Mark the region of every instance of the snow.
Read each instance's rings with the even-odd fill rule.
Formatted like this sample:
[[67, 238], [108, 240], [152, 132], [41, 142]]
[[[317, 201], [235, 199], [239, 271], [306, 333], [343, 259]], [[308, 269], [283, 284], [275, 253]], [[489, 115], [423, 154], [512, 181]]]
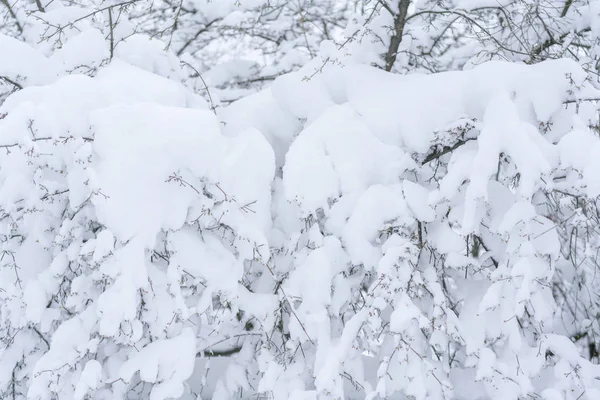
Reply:
[[[286, 164], [283, 171], [287, 199], [299, 201], [305, 214], [322, 207], [327, 207], [327, 201], [342, 194], [363, 191], [370, 185], [390, 182], [399, 174], [406, 163], [404, 153], [398, 149], [380, 142], [370, 131], [355, 111], [347, 106], [334, 106], [313, 123], [295, 140], [286, 156]], [[359, 157], [364, 159], [360, 164], [353, 161]]]
[[[216, 172], [211, 171], [211, 166], [217, 164], [225, 145], [220, 139], [217, 120], [210, 112], [180, 108], [172, 108], [155, 105], [143, 105], [127, 106], [121, 105], [100, 110], [91, 114], [91, 122], [95, 129], [94, 149], [97, 159], [93, 175], [96, 190], [101, 192], [94, 199], [99, 219], [120, 239], [125, 241], [136, 235], [144, 236], [143, 240], [151, 243], [161, 229], [179, 229], [186, 220], [188, 208], [194, 196], [195, 190], [182, 184], [168, 182], [170, 177], [190, 173], [217, 179]], [[165, 190], [170, 185], [173, 190]]]
[[[363, 398], [466, 399], [593, 399], [600, 393], [600, 369], [588, 345], [598, 340], [597, 231], [596, 197], [600, 195], [597, 90], [580, 62], [564, 59], [526, 63], [519, 57], [424, 74], [417, 67], [404, 74], [386, 72], [368, 63], [377, 63], [391, 17], [379, 9], [371, 21], [359, 16], [347, 26], [360, 32], [345, 48], [333, 40], [317, 44], [313, 30], [303, 26], [305, 18], [328, 9], [321, 1], [300, 4], [290, 20], [288, 3], [191, 1], [158, 11], [90, 1], [93, 10], [47, 3], [47, 11], [35, 10], [34, 4], [16, 5], [22, 32], [12, 37], [0, 32], [0, 76], [5, 78], [0, 98], [0, 396], [18, 399], [173, 399], [270, 397], [280, 399]], [[197, 50], [176, 56], [186, 35], [215, 22], [222, 36], [270, 18], [269, 32], [284, 32], [270, 60], [242, 59], [223, 46], [216, 64], [202, 63]], [[266, 72], [293, 69], [304, 66], [277, 78], [270, 87], [227, 105], [231, 79], [260, 79]], [[395, 71], [422, 61], [405, 59], [429, 37], [410, 24], [414, 36], [402, 42]], [[228, 40], [208, 31], [210, 54]], [[473, 60], [474, 41], [457, 49]], [[287, 21], [307, 35], [288, 37]], [[177, 24], [165, 25], [176, 10], [186, 15]], [[162, 26], [162, 39], [145, 34]], [[430, 6], [420, 1], [410, 13]], [[281, 5], [281, 21], [271, 14]], [[468, 8], [488, 3], [464, 2]], [[124, 20], [110, 27], [112, 18]]]
[[[8, 56], [3, 56], [3, 60], [0, 66], [0, 76], [8, 78], [12, 81], [22, 86], [32, 86], [48, 84], [57, 79], [58, 72], [58, 68], [53, 62], [43, 55], [23, 42], [0, 33], [0, 48]], [[11, 55], [18, 55], [18, 57], [10, 56]]]
[[241, 132], [252, 128], [257, 129], [268, 141], [275, 154], [277, 167], [283, 167], [286, 154], [292, 141], [301, 129], [302, 125], [290, 112], [282, 108], [280, 104], [276, 101], [270, 89], [252, 95], [242, 98], [221, 111], [219, 115], [224, 122], [223, 133], [228, 136], [235, 136]]
[[[185, 389], [183, 383], [192, 373], [195, 360], [195, 335], [191, 328], [186, 328], [181, 334], [173, 338], [153, 342], [142, 349], [133, 357], [127, 360], [121, 368], [119, 376], [128, 383], [135, 373], [139, 372], [141, 380], [146, 382], [155, 383], [150, 394], [150, 400], [164, 400], [174, 396], [179, 398]], [[157, 360], [156, 354], [160, 355]]]
[[86, 73], [100, 67], [104, 63], [110, 58], [110, 51], [101, 32], [96, 29], [90, 29], [84, 31], [80, 34], [68, 40], [59, 51], [52, 54], [49, 60], [59, 66], [62, 71]]
[[94, 390], [98, 388], [101, 382], [102, 376], [102, 365], [98, 361], [94, 360], [89, 360], [86, 364], [82, 372], [80, 380], [77, 385], [75, 389], [74, 398], [78, 400], [84, 399], [89, 390]]
[[[174, 254], [173, 263], [194, 276], [203, 279], [207, 287], [213, 291], [237, 291], [237, 286], [236, 281], [241, 279], [242, 269], [233, 255], [215, 238], [210, 237], [203, 240], [197, 236], [193, 230], [181, 230], [172, 237]], [[223, 276], [234, 279], [223, 280]], [[198, 311], [203, 312], [200, 308]]]

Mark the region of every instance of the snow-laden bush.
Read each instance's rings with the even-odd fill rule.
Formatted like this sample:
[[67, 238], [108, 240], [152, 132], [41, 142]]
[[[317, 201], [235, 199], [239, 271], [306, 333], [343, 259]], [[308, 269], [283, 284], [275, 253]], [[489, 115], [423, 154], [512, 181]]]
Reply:
[[[595, 98], [594, 91], [585, 86], [586, 75], [574, 62], [562, 60], [530, 66], [491, 62], [469, 71], [428, 76], [394, 76], [371, 68], [355, 67], [327, 71], [307, 83], [292, 75], [276, 82], [272, 92], [295, 116], [308, 122], [289, 148], [283, 170], [283, 195], [305, 227], [294, 220], [281, 227], [292, 238], [282, 247], [298, 249], [284, 289], [298, 304], [295, 311], [306, 330], [294, 335], [308, 347], [308, 337], [317, 339], [314, 366], [316, 391], [341, 398], [345, 380], [368, 398], [388, 398], [401, 393], [416, 398], [515, 399], [530, 395], [555, 399], [598, 395], [599, 367], [580, 357], [576, 347], [568, 338], [579, 332], [598, 332], [598, 321], [568, 318], [569, 300], [561, 292], [580, 278], [589, 285], [584, 307], [596, 308], [595, 265], [572, 259], [569, 252], [561, 253], [562, 224], [587, 221], [581, 209], [559, 221], [552, 204], [558, 194], [593, 199], [599, 194], [593, 156], [599, 140], [587, 131], [585, 115], [593, 115], [594, 108], [571, 104], [574, 99]], [[581, 251], [594, 260], [595, 243]], [[569, 198], [560, 200], [562, 211], [568, 209]]]
[[[531, 65], [494, 61], [464, 71], [425, 75], [395, 75], [344, 57], [330, 41], [323, 44], [321, 54], [299, 71], [278, 78], [271, 88], [218, 108], [206, 87], [200, 97], [165, 44], [139, 34], [121, 38], [118, 46], [90, 24], [64, 31], [60, 47], [32, 46], [0, 34], [0, 75], [12, 91], [0, 107], [0, 399], [195, 399], [199, 398], [348, 399], [596, 399], [600, 397], [598, 355], [600, 287], [596, 280], [600, 217], [595, 201], [600, 192], [600, 140], [596, 132], [598, 91], [590, 85], [589, 75], [577, 62], [563, 59]], [[45, 15], [46, 20], [85, 13], [68, 9]]]

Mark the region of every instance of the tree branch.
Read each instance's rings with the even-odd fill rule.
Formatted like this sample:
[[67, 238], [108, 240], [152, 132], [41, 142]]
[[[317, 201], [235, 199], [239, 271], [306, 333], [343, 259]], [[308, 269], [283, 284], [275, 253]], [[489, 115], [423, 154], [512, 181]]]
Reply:
[[0, 80], [2, 80], [12, 85], [18, 89], [19, 90], [23, 89], [23, 86], [16, 82], [5, 76], [0, 76]]
[[455, 15], [461, 17], [465, 20], [478, 28], [494, 42], [499, 48], [512, 53], [526, 56], [530, 56], [530, 54], [525, 52], [508, 48], [497, 39], [485, 28], [479, 23], [472, 18], [467, 15], [460, 12], [455, 11], [451, 10], [424, 10], [411, 15], [405, 19], [407, 23], [410, 20], [419, 16], [428, 15]]
[[[563, 40], [568, 37], [571, 32], [567, 32], [559, 36], [558, 40], [551, 37], [542, 43], [536, 46], [532, 51], [532, 57], [539, 55], [543, 51], [556, 44], [562, 44]], [[575, 33], [577, 36], [592, 29], [588, 27], [583, 29], [580, 31]]]
[[229, 357], [240, 352], [242, 348], [242, 346], [239, 346], [224, 350], [205, 350], [201, 351], [196, 354], [196, 357]]
[[410, 0], [399, 0], [398, 5], [399, 11], [394, 17], [394, 33], [391, 39], [385, 58], [386, 65], [385, 66], [386, 71], [391, 71], [396, 60], [399, 47], [401, 43], [404, 29], [407, 19], [408, 8], [410, 4]]
[[477, 139], [475, 138], [467, 138], [469, 139], [460, 140], [455, 144], [451, 146], [446, 146], [441, 150], [433, 152], [426, 156], [426, 157], [421, 163], [422, 166], [436, 159], [440, 158], [444, 155], [449, 153], [460, 147], [468, 142]]
[[112, 7], [108, 9], [110, 36], [110, 60], [112, 60], [113, 59], [115, 46], [114, 39], [114, 29], [112, 13]]
[[573, 1], [571, 0], [567, 0], [565, 3], [565, 4], [560, 16], [561, 18], [565, 17], [568, 11], [571, 6]]
[[23, 33], [23, 28], [19, 22], [15, 13], [12, 7], [8, 1], [9, 0], [0, 0], [0, 2], [6, 6], [9, 12], [9, 13], [14, 20], [20, 33]]
[[[33, 138], [30, 140], [34, 142], [41, 141], [45, 141], [54, 140], [57, 142], [65, 142], [72, 139], [73, 139], [77, 138], [73, 136], [61, 136], [57, 138], [53, 137], [49, 137]], [[23, 143], [11, 143], [13, 144], [8, 144], [0, 145], [0, 148], [8, 148], [15, 147], [23, 145]], [[94, 138], [86, 137], [79, 137], [82, 139], [87, 142], [92, 142]]]
[[217, 18], [206, 24], [199, 30], [197, 32], [194, 36], [187, 40], [184, 44], [176, 53], [177, 56], [181, 56], [186, 49], [190, 45], [203, 33], [207, 31], [211, 26], [212, 25], [218, 21], [220, 21], [220, 18]]
[[42, 4], [41, 5], [41, 0], [35, 0], [37, 7], [40, 12], [45, 12], [45, 10]]

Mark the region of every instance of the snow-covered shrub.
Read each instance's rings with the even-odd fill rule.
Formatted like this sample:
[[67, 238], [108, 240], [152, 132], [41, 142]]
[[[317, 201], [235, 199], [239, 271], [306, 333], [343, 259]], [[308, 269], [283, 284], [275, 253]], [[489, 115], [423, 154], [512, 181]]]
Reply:
[[[273, 91], [294, 115], [309, 122], [288, 150], [282, 178], [284, 195], [307, 226], [285, 227], [292, 239], [286, 247], [302, 249], [291, 269], [286, 292], [300, 301], [296, 312], [311, 337], [316, 337], [315, 370], [317, 392], [341, 398], [345, 381], [353, 385], [361, 396], [389, 398], [400, 392], [416, 398], [520, 398], [529, 394], [557, 398], [597, 395], [599, 367], [578, 355], [576, 346], [568, 339], [577, 328], [563, 325], [561, 288], [576, 274], [577, 269], [561, 251], [561, 225], [547, 199], [578, 186], [570, 195], [594, 198], [595, 174], [583, 156], [598, 145], [598, 137], [580, 132], [585, 116], [593, 116], [593, 108], [571, 104], [575, 98], [596, 98], [596, 92], [585, 84], [586, 74], [573, 61], [561, 60], [530, 66], [492, 62], [469, 71], [428, 76], [395, 76], [367, 67], [350, 67], [326, 72], [301, 84], [302, 73], [276, 82]], [[299, 102], [289, 87], [300, 84], [310, 102]], [[586, 135], [586, 150], [573, 147], [573, 135]], [[588, 292], [585, 306], [595, 307], [597, 296]], [[587, 320], [585, 330], [597, 332], [597, 320]], [[594, 266], [584, 274], [584, 279], [593, 279]], [[567, 187], [565, 173], [574, 176]], [[299, 330], [296, 336], [309, 347]], [[314, 276], [307, 284], [300, 277]], [[574, 177], [582, 173], [584, 184]]]
[[[495, 61], [451, 73], [397, 75], [366, 65], [378, 44], [356, 39], [351, 52], [325, 41], [318, 55], [298, 71], [278, 78], [270, 88], [221, 107], [200, 76], [187, 76], [195, 61], [164, 50], [170, 43], [130, 32], [130, 19], [113, 26], [116, 10], [136, 16], [140, 9], [116, 3], [89, 10], [55, 4], [30, 14], [13, 5], [25, 42], [0, 34], [0, 74], [6, 87], [0, 107], [0, 399], [219, 399], [242, 398], [305, 399], [597, 399], [600, 395], [597, 259], [599, 216], [595, 200], [600, 193], [597, 93], [585, 68], [573, 60], [562, 59], [533, 64]], [[30, 38], [51, 34], [55, 28], [60, 41], [36, 43]]]
[[[269, 255], [265, 231], [269, 226], [270, 185], [274, 172], [274, 154], [266, 139], [251, 128], [230, 139], [221, 134], [219, 121], [202, 100], [185, 92], [183, 86], [115, 59], [93, 78], [82, 75], [67, 75], [46, 86], [26, 88], [10, 96], [2, 106], [2, 204], [2, 338], [10, 341], [2, 353], [3, 397], [14, 391], [41, 399], [54, 392], [59, 398], [82, 398], [92, 389], [98, 398], [112, 398], [126, 392], [137, 370], [144, 381], [156, 383], [150, 397], [160, 399], [184, 393], [182, 384], [192, 373], [197, 352], [212, 348], [209, 327], [215, 322], [225, 334], [227, 321], [244, 333], [248, 318], [271, 319], [264, 307], [275, 303], [276, 297], [253, 294], [243, 285], [248, 276], [243, 263]], [[243, 298], [244, 309], [237, 308], [238, 297]], [[151, 359], [160, 352], [161, 360]]]

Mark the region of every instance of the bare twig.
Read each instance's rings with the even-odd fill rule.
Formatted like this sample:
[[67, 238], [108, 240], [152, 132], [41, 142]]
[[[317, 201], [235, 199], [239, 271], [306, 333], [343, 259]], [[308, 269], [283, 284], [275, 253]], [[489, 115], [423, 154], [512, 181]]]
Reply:
[[189, 67], [196, 73], [196, 77], [200, 78], [200, 80], [201, 80], [208, 97], [210, 105], [210, 109], [212, 110], [215, 115], [217, 115], [216, 110], [217, 106], [214, 103], [209, 89], [205, 81], [199, 71], [186, 61], [181, 61], [182, 65], [185, 65]]
[[16, 82], [5, 76], [0, 76], [0, 80], [2, 80], [12, 85], [17, 89], [19, 90], [23, 89], [23, 86]]
[[23, 33], [23, 28], [19, 21], [18, 20], [17, 16], [8, 0], [0, 0], [0, 4], [1, 2], [7, 8], [9, 13], [14, 20], [17, 27], [20, 33]]
[[109, 22], [109, 26], [110, 34], [109, 32], [110, 40], [110, 60], [112, 60], [113, 59], [115, 46], [114, 39], [114, 29], [112, 12], [112, 8], [108, 9]]

